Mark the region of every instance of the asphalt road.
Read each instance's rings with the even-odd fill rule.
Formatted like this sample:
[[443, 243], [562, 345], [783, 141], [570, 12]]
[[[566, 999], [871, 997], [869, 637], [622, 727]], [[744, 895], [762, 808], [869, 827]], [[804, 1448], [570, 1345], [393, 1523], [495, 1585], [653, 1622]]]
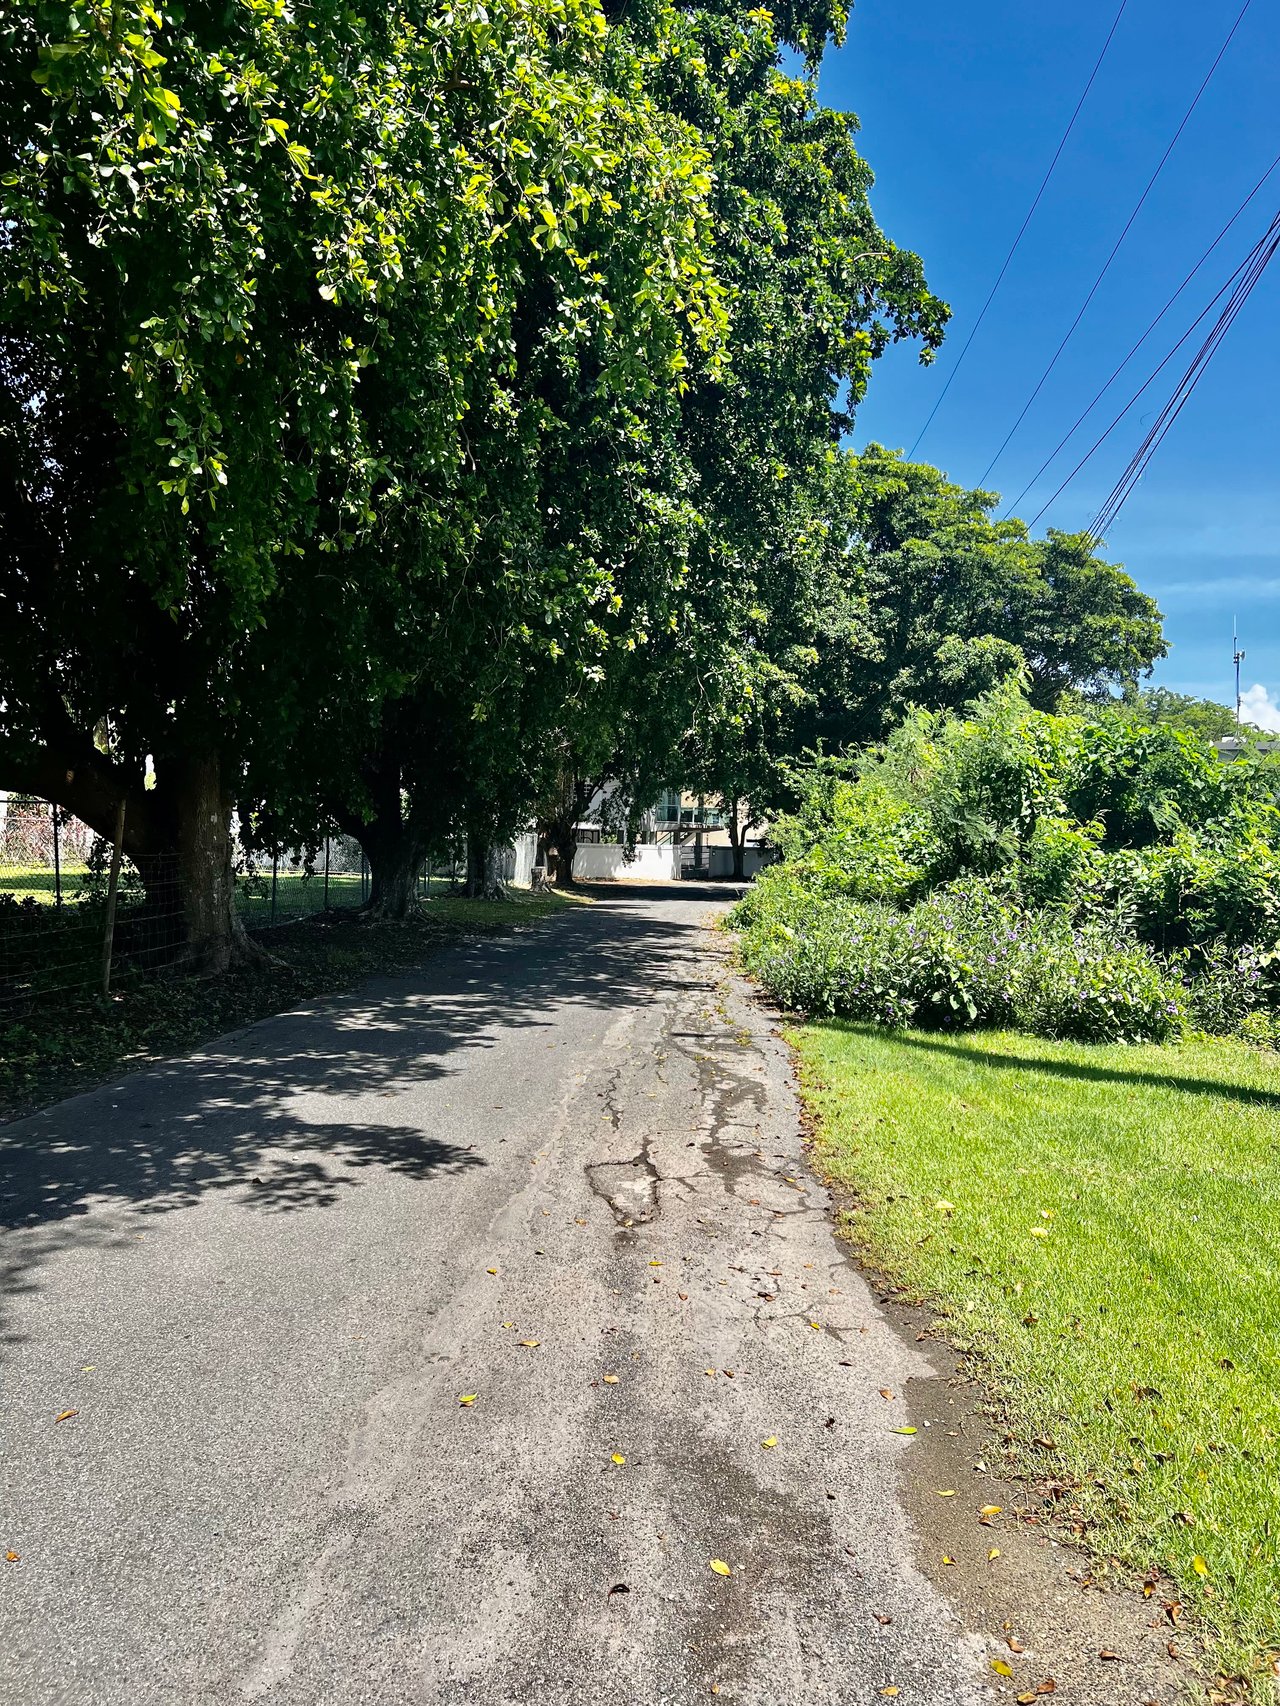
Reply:
[[917, 1569], [896, 1485], [905, 1381], [929, 1369], [884, 1319], [832, 1236], [825, 1192], [806, 1174], [787, 1054], [701, 927], [721, 896], [689, 889], [624, 891], [537, 929], [457, 946], [414, 973], [259, 1025], [0, 1131], [0, 1212], [5, 1223], [3, 1454], [0, 1560], [0, 1702], [209, 1702], [685, 1705], [711, 1696], [748, 1706], [836, 1706], [897, 1689], [902, 1706], [984, 1700], [985, 1648]]

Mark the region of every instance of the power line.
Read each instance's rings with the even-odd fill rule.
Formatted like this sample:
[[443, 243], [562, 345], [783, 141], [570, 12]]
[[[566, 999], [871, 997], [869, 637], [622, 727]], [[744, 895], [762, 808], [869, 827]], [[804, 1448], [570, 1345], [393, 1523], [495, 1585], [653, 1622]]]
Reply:
[[1265, 183], [1280, 164], [1280, 153], [1271, 163], [1142, 333], [1019, 493], [1008, 505], [1001, 519], [1008, 519], [1076, 432], [1159, 324]]
[[1225, 283], [1198, 313], [1186, 330], [1159, 365], [1154, 367], [1126, 403], [1121, 404], [1120, 413], [1114, 415], [1110, 425], [1098, 435], [1058, 488], [1041, 505], [1028, 523], [1026, 528], [1031, 530], [1051, 504], [1056, 502], [1087, 462], [1092, 461], [1095, 452], [1103, 446], [1142, 394], [1164, 370], [1178, 353], [1201, 321], [1209, 316], [1225, 295], [1234, 288], [1258, 250], [1266, 241], [1266, 237], [1260, 238]]
[[1189, 365], [1173, 394], [1150, 429], [1088, 529], [1093, 539], [1100, 539], [1117, 518], [1125, 502], [1141, 478], [1156, 451], [1187, 403], [1217, 349], [1280, 245], [1280, 214], [1277, 214], [1264, 237], [1251, 253], [1243, 275], [1237, 283], [1219, 318]]
[[1052, 372], [1106, 276], [1117, 254], [1205, 91], [1253, 0], [1245, 0], [1210, 67], [1149, 179], [1101, 269], [1098, 273], [1082, 305], [1015, 420], [977, 483], [981, 489]]
[[1006, 255], [993, 284], [942, 390], [908, 453], [909, 460], [927, 432], [961, 366], [1043, 196], [1088, 95], [1091, 90], [1129, 0], [1121, 0], [1105, 41], [1029, 209]]
[[1246, 260], [1241, 262], [1215, 295], [1190, 324], [1163, 359], [1131, 395], [1111, 421], [1027, 525], [1029, 530], [1034, 528], [1041, 518], [1093, 456], [1124, 418], [1132, 407], [1195, 332], [1197, 328], [1243, 275], [1258, 245], [1255, 245]]

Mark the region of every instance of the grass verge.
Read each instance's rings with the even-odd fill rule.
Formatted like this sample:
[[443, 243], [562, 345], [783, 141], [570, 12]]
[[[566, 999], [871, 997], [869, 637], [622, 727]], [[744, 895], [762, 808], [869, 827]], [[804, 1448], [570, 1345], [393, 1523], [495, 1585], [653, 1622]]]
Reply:
[[376, 974], [410, 970], [439, 949], [467, 935], [493, 933], [543, 919], [581, 901], [558, 893], [535, 896], [514, 892], [505, 900], [489, 901], [442, 895], [423, 904], [423, 920], [403, 925], [368, 923], [338, 912], [273, 929], [262, 938], [277, 964], [238, 970], [223, 977], [124, 976], [109, 999], [48, 997], [18, 1018], [0, 1014], [0, 1120], [9, 1120], [151, 1059], [197, 1047], [216, 1036], [316, 996], [337, 992]]
[[1065, 1476], [1094, 1550], [1164, 1576], [1159, 1597], [1201, 1620], [1226, 1675], [1270, 1676], [1280, 1637], [1280, 1059], [1230, 1043], [1208, 1042], [1172, 1047], [1102, 1047], [1057, 1043], [1006, 1032], [942, 1037], [829, 1021], [794, 1029], [806, 1099], [816, 1113], [815, 1158], [854, 1197], [847, 1227], [870, 1261], [941, 1311], [955, 1343], [976, 1355], [1004, 1410], [1029, 1474]]

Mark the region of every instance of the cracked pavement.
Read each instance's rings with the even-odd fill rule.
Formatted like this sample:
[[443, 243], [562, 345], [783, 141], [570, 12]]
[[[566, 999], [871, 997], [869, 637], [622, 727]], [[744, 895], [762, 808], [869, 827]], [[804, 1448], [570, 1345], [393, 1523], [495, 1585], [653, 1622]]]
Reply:
[[892, 1329], [833, 1236], [827, 1195], [807, 1171], [786, 1049], [726, 967], [723, 943], [704, 927], [724, 892], [623, 888], [541, 927], [451, 948], [417, 971], [271, 1020], [0, 1130], [5, 1258], [3, 1484], [0, 1548], [21, 1554], [0, 1576], [0, 1702], [60, 1702], [535, 1702], [805, 1706], [877, 1699], [954, 1706], [989, 1698], [982, 1677], [990, 1652], [917, 1568], [897, 1483], [907, 1411], [897, 1395], [930, 1365]]

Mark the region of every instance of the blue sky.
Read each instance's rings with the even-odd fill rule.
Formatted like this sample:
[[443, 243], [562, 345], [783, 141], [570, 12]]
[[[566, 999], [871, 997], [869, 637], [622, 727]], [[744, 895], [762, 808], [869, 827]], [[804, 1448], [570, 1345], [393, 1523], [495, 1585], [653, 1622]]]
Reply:
[[[1033, 196], [1114, 17], [1118, 0], [1082, 0], [1076, 7], [1050, 8], [1007, 0], [958, 7], [952, 0], [859, 0], [844, 47], [823, 65], [822, 98], [861, 117], [863, 151], [877, 176], [873, 207], [888, 236], [922, 254], [931, 286], [953, 306], [952, 330], [935, 366], [920, 369], [914, 348], [903, 344], [880, 362], [857, 418], [855, 441], [910, 447], [934, 403]], [[1107, 539], [1107, 549], [1161, 605], [1172, 650], [1154, 678], [1180, 690], [1231, 701], [1231, 617], [1239, 615], [1246, 684], [1280, 700], [1280, 256], [1255, 290]], [[1240, 8], [1241, 0], [1131, 0], [1053, 179], [963, 366], [916, 455], [975, 485], [1077, 310]], [[987, 483], [1013, 498], [1280, 150], [1280, 44], [1272, 0], [1255, 0], [1072, 341]], [[1018, 511], [1029, 518], [1231, 273], [1280, 207], [1279, 167], [1130, 366]], [[1039, 524], [1085, 527], [1181, 374], [1199, 339], [1184, 348]]]

